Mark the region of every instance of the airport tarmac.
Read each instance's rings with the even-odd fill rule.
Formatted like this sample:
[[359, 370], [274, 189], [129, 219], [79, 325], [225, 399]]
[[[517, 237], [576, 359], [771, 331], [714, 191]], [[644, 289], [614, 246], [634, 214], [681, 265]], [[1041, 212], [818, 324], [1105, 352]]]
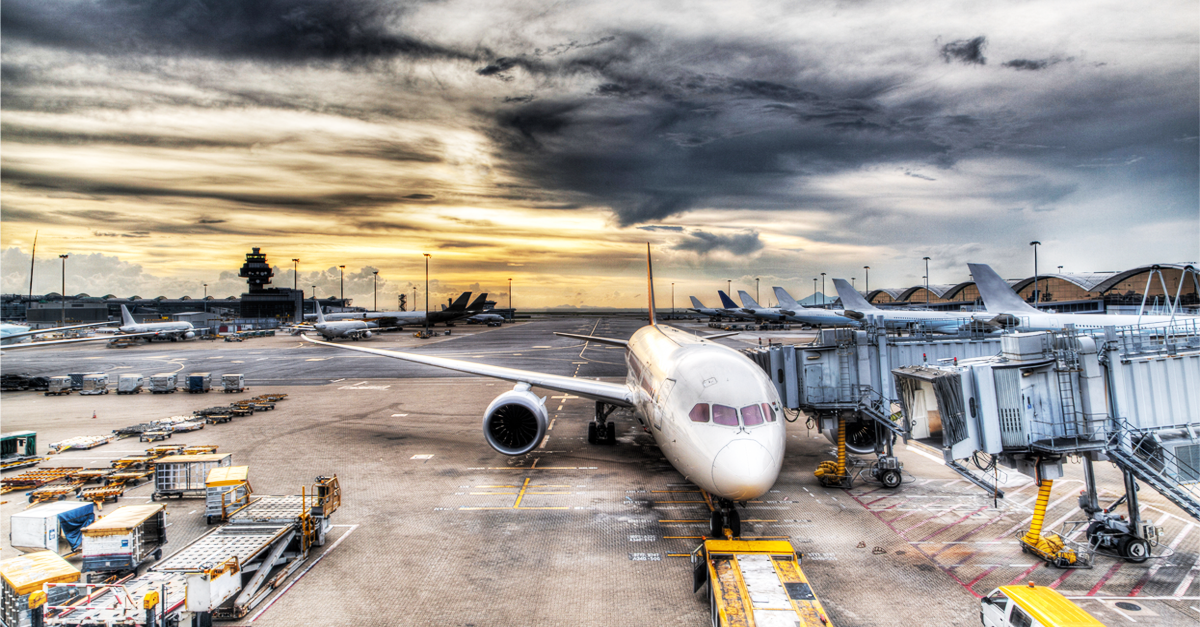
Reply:
[[[266, 392], [288, 393], [277, 409], [174, 437], [167, 443], [216, 444], [239, 465], [250, 465], [251, 483], [259, 494], [293, 494], [319, 474], [337, 474], [344, 494], [330, 542], [308, 562], [321, 562], [261, 605], [240, 623], [260, 625], [392, 625], [407, 622], [446, 625], [706, 625], [710, 619], [706, 595], [692, 593], [690, 558], [708, 524], [708, 510], [699, 494], [669, 465], [630, 413], [613, 414], [619, 428], [617, 446], [593, 446], [585, 441], [594, 403], [571, 395], [548, 393], [552, 425], [548, 440], [532, 454], [509, 459], [486, 446], [481, 429], [482, 410], [511, 384], [325, 347], [284, 336], [233, 342], [160, 343], [126, 349], [84, 348], [13, 351], [4, 356], [3, 372], [48, 375], [87, 371], [245, 373], [249, 393], [47, 397], [35, 392], [3, 393], [3, 431], [36, 429], [41, 451], [57, 439], [94, 434]], [[787, 463], [773, 491], [742, 511], [744, 536], [786, 537], [803, 556], [803, 567], [835, 625], [977, 625], [980, 596], [998, 585], [1028, 581], [1054, 586], [1108, 625], [1182, 625], [1200, 620], [1200, 536], [1196, 522], [1148, 488], [1139, 492], [1145, 515], [1164, 528], [1160, 558], [1139, 565], [1100, 556], [1092, 569], [1062, 570], [1046, 567], [1021, 552], [1013, 534], [1027, 527], [1035, 491], [1030, 480], [1009, 472], [1006, 498], [995, 501], [918, 447], [898, 446], [907, 481], [894, 492], [865, 481], [846, 491], [822, 488], [811, 472], [832, 454], [832, 445], [801, 419], [788, 425]], [[422, 341], [405, 334], [386, 334], [355, 344], [424, 352], [558, 374], [619, 380], [625, 376], [621, 350], [554, 336], [552, 330], [626, 338], [643, 322], [629, 318], [553, 318], [495, 328], [458, 326], [451, 335]], [[170, 500], [169, 554], [206, 530], [201, 499]], [[1067, 476], [1055, 484], [1046, 526], [1082, 518], [1075, 499], [1083, 476], [1079, 465], [1067, 465]], [[147, 448], [133, 440], [121, 440], [95, 449], [65, 453], [42, 465], [105, 467], [111, 459]], [[757, 332], [720, 341], [732, 346], [805, 339], [797, 332]], [[1121, 492], [1120, 475], [1108, 464], [1097, 465], [1103, 501], [1111, 502]], [[25, 506], [22, 492], [12, 492], [0, 507], [3, 520]], [[149, 502], [150, 485], [128, 491], [120, 505]], [[16, 556], [4, 533], [0, 557]], [[679, 326], [705, 334], [716, 331], [692, 322]]]

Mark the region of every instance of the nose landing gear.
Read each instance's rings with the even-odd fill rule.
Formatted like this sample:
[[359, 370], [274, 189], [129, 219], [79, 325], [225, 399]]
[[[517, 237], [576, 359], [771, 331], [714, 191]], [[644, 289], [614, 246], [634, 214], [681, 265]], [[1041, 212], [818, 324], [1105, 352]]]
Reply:
[[741, 520], [733, 502], [723, 499], [717, 499], [710, 520], [710, 535], [714, 538], [725, 538], [727, 534], [731, 538], [739, 538], [741, 534]]

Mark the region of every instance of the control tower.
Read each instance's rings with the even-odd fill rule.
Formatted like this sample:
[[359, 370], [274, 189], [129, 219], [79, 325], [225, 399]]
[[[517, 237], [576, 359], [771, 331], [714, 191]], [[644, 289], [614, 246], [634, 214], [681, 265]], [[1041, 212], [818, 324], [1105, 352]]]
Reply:
[[260, 252], [260, 248], [255, 247], [246, 256], [245, 264], [241, 267], [238, 276], [247, 279], [249, 290], [241, 296], [240, 302], [241, 308], [240, 317], [244, 319], [258, 319], [269, 318], [282, 321], [294, 319], [304, 300], [303, 290], [268, 287], [274, 274], [265, 253]]

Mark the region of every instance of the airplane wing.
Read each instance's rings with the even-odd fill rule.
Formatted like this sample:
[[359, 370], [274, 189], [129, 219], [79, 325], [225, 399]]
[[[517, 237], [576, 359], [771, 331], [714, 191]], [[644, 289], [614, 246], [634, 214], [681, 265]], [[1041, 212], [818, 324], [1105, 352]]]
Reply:
[[122, 334], [107, 336], [87, 338], [81, 338], [36, 342], [31, 342], [6, 345], [0, 347], [4, 351], [16, 349], [20, 349], [37, 348], [87, 342], [104, 341], [111, 341], [122, 338], [127, 338], [153, 336], [161, 335], [159, 332], [146, 332], [144, 333]]
[[741, 333], [736, 331], [732, 332], [721, 333], [705, 336], [700, 339], [709, 340], [718, 339], [738, 335]]
[[316, 344], [371, 354], [483, 376], [514, 382], [556, 391], [569, 393], [623, 407], [633, 407], [633, 400], [629, 390], [624, 384], [604, 382], [588, 379], [546, 374], [460, 360], [402, 352], [330, 343], [304, 335], [306, 341]]
[[554, 332], [554, 334], [559, 336], [585, 340], [587, 341], [616, 346], [627, 347], [629, 342], [619, 339], [568, 333]]
[[108, 322], [103, 322], [99, 323], [94, 323], [65, 326], [15, 333], [13, 333], [3, 336], [3, 340], [8, 340], [64, 331], [74, 329], [96, 327], [109, 325], [114, 323]]

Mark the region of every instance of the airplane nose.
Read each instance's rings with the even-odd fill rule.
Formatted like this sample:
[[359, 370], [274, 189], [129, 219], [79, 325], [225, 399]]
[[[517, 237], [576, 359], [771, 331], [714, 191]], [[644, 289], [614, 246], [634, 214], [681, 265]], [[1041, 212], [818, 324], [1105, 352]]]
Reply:
[[713, 483], [720, 492], [717, 496], [736, 501], [748, 500], [765, 494], [775, 482], [780, 470], [780, 465], [765, 447], [753, 439], [738, 439], [729, 443], [716, 454], [712, 469]]

